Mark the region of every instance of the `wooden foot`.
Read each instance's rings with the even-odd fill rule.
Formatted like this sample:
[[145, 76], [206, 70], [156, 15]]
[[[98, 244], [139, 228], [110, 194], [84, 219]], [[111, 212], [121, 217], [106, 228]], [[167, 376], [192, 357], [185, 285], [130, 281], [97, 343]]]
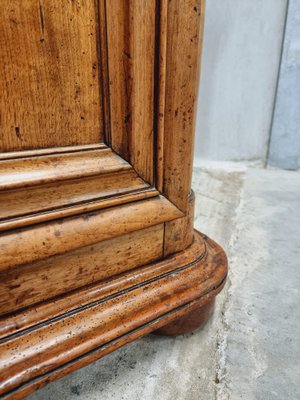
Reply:
[[207, 321], [213, 313], [215, 302], [215, 298], [211, 298], [213, 299], [208, 300], [205, 304], [198, 308], [188, 313], [166, 325], [153, 332], [155, 334], [167, 336], [175, 336], [189, 333], [200, 327], [202, 325], [207, 322]]
[[213, 241], [200, 233], [194, 231], [194, 241], [188, 248], [164, 259], [144, 266], [136, 270], [130, 270], [109, 280], [96, 283], [92, 286], [78, 290], [58, 299], [8, 315], [0, 321], [0, 398], [15, 400], [22, 398], [31, 392], [60, 377], [102, 357], [122, 346], [142, 336], [153, 332], [164, 335], [178, 335], [192, 331], [207, 320], [213, 308], [214, 299], [224, 285], [227, 273], [227, 260], [223, 249]]

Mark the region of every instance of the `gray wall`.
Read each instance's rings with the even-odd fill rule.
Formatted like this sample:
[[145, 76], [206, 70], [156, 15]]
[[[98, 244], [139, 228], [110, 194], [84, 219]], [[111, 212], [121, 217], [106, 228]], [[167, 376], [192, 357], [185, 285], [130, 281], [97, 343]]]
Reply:
[[206, 18], [204, 36], [204, 43], [196, 130], [195, 159], [199, 158], [214, 160], [251, 160], [256, 159], [265, 160], [268, 150], [281, 55], [288, 0], [206, 0]]
[[278, 85], [270, 143], [270, 148], [268, 160], [269, 164], [288, 169], [297, 169], [300, 165], [300, 0], [289, 0], [286, 27], [284, 39], [284, 43]]

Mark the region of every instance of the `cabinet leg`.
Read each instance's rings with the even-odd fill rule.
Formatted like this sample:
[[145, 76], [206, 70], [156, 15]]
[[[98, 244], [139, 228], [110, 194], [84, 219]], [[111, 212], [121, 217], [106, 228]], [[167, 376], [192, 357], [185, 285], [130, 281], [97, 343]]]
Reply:
[[193, 331], [198, 328], [206, 322], [212, 314], [214, 309], [215, 302], [215, 298], [213, 298], [205, 303], [205, 304], [181, 317], [166, 325], [153, 332], [154, 334], [168, 336], [175, 336], [189, 333]]

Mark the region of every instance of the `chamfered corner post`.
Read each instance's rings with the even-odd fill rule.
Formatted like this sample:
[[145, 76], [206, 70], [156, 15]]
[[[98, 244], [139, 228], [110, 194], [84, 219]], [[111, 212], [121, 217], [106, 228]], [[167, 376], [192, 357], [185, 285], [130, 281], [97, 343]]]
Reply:
[[[175, 220], [165, 223], [164, 255], [167, 256], [180, 251], [185, 251], [192, 243], [194, 239], [194, 215], [195, 197], [191, 187], [194, 145], [195, 124], [202, 48], [204, 22], [205, 0], [173, 0], [161, 6], [161, 43], [160, 72], [160, 89], [162, 93], [159, 99], [159, 153], [163, 161], [162, 171], [161, 188], [165, 196], [181, 210], [186, 215]], [[215, 297], [211, 297], [196, 308], [157, 330], [157, 334], [174, 336], [190, 332], [206, 322], [214, 310]], [[223, 259], [227, 259], [224, 252]]]
[[204, 19], [205, 2], [201, 0], [173, 0], [169, 2], [161, 2], [160, 17], [160, 47], [158, 112], [158, 142], [159, 146], [158, 177], [161, 171], [162, 178], [158, 180], [163, 194], [186, 215], [181, 218], [165, 224], [165, 237], [164, 252], [166, 256], [185, 249], [192, 243], [193, 237], [194, 196], [191, 190], [191, 185], [194, 145], [195, 122], [197, 105], [198, 86], [200, 70]]

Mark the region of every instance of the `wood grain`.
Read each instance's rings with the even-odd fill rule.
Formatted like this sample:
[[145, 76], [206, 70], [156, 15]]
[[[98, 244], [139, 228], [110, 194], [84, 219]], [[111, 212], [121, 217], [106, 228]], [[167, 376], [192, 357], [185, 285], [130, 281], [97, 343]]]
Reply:
[[[198, 0], [117, 0], [113, 1], [7, 0], [0, 11], [0, 90], [3, 94], [0, 103], [0, 216], [0, 354], [0, 398], [16, 400], [54, 380], [103, 356], [125, 344], [160, 328], [161, 332], [178, 334], [198, 325], [206, 310], [224, 285], [227, 273], [226, 255], [220, 246], [205, 236], [193, 231], [194, 198], [190, 191], [195, 109], [203, 25], [204, 1]], [[103, 139], [112, 149], [99, 142]]]
[[0, 251], [1, 255], [0, 264], [0, 271], [4, 271], [14, 267], [46, 258], [56, 254], [63, 254], [69, 251], [138, 230], [159, 224], [182, 216], [182, 213], [172, 204], [162, 196], [156, 196], [156, 197], [85, 214], [59, 220], [10, 231], [0, 234]]
[[184, 216], [175, 220], [165, 223], [164, 248], [164, 254], [165, 256], [181, 251], [190, 246], [193, 240], [194, 232], [194, 215], [195, 199], [194, 192], [191, 192], [188, 198], [188, 203], [186, 212]]
[[131, 166], [109, 148], [104, 149], [58, 154], [29, 157], [5, 160], [0, 161], [0, 191], [51, 183], [101, 174], [106, 174], [119, 171], [130, 170]]
[[115, 238], [104, 241], [69, 252], [63, 255], [55, 256], [36, 262], [13, 268], [0, 274], [0, 315], [52, 298], [60, 294], [66, 294], [73, 290], [119, 274], [162, 257], [163, 227], [162, 224]]
[[157, 108], [156, 117], [156, 150], [155, 154], [156, 158], [156, 168], [155, 172], [156, 182], [156, 186], [161, 193], [163, 191], [164, 171], [163, 165], [164, 157], [164, 119], [165, 111], [166, 89], [166, 75], [167, 53], [167, 29], [168, 7], [168, 1], [160, 1], [159, 4], [160, 7], [159, 12], [159, 22], [157, 25], [157, 50], [158, 48], [157, 63], [158, 73], [156, 77], [157, 82], [158, 92], [156, 95], [156, 110]]
[[155, 1], [151, 0], [140, 1], [136, 0], [117, 0], [106, 3], [108, 52], [108, 62], [110, 89], [111, 135], [112, 148], [119, 154], [131, 163], [140, 176], [148, 182], [153, 184], [154, 131], [153, 133], [154, 115], [154, 74], [155, 52]]
[[[73, 313], [67, 314], [22, 333], [5, 341], [1, 344], [0, 377], [0, 394], [9, 393], [7, 398], [18, 398], [17, 391], [23, 396], [52, 380], [64, 374], [82, 366], [96, 359], [130, 341], [160, 327], [187, 312], [206, 303], [220, 291], [224, 283], [227, 271], [227, 263], [223, 250], [211, 240], [205, 239], [207, 251], [205, 255], [197, 253], [201, 239], [196, 235], [195, 245], [191, 247], [189, 252], [184, 252], [184, 261], [180, 262], [181, 252], [176, 256], [161, 262], [160, 267], [164, 263], [173, 264], [172, 271], [150, 280], [144, 280], [142, 285], [131, 282], [132, 286], [117, 296], [113, 296], [100, 299], [83, 308], [79, 308]], [[147, 267], [150, 272], [153, 265]], [[135, 276], [138, 280], [138, 270]]]
[[4, 160], [20, 158], [34, 157], [44, 155], [49, 155], [65, 153], [69, 153], [83, 151], [101, 149], [105, 149], [108, 147], [103, 143], [96, 143], [94, 144], [83, 145], [75, 146], [67, 146], [47, 148], [43, 149], [25, 150], [21, 151], [9, 152], [0, 153], [0, 161]]
[[187, 313], [168, 324], [163, 326], [157, 330], [152, 333], [165, 336], [176, 336], [191, 333], [196, 329], [204, 325], [211, 316], [213, 312], [215, 303], [215, 298], [211, 298], [211, 299], [199, 307]]
[[110, 199], [114, 196], [148, 188], [149, 186], [140, 178], [136, 174], [132, 169], [114, 174], [106, 174], [98, 176], [66, 181], [16, 190], [0, 191], [0, 230], [1, 228], [1, 220], [16, 217], [24, 216], [41, 211], [52, 210], [57, 213], [57, 208], [87, 203], [93, 200]]
[[142, 180], [128, 163], [116, 154], [107, 146], [99, 145], [94, 149], [87, 145], [85, 146], [71, 147], [52, 149], [23, 152], [23, 157], [11, 158], [0, 160], [0, 231], [26, 226], [31, 224], [91, 211], [126, 203], [140, 199], [153, 197], [159, 193]]
[[98, 24], [99, 28], [98, 31], [99, 37], [97, 43], [98, 52], [100, 61], [101, 84], [103, 124], [104, 128], [104, 140], [106, 144], [111, 145], [111, 132], [110, 121], [111, 117], [110, 112], [109, 87], [109, 76], [108, 63], [107, 30], [107, 25], [106, 6], [107, 0], [96, 0], [98, 8]]
[[99, 65], [97, 51], [97, 8], [94, 1], [88, 2], [81, 0], [72, 1], [56, 0], [9, 0], [1, 2], [0, 15], [0, 122], [0, 151], [13, 151], [37, 148], [95, 143], [102, 141], [103, 135], [99, 75]]
[[[68, 192], [69, 186], [61, 187], [57, 186], [56, 189], [61, 189], [64, 193], [64, 197], [59, 199], [60, 204], [57, 208], [44, 210], [40, 210], [42, 205], [48, 205], [47, 201], [44, 197], [38, 205], [40, 211], [36, 211], [25, 215], [20, 215], [16, 217], [7, 218], [0, 221], [0, 232], [24, 227], [39, 223], [68, 217], [80, 214], [87, 213], [107, 208], [156, 197], [160, 193], [155, 189], [151, 187], [142, 188], [147, 184], [141, 182], [140, 178], [136, 178], [136, 174], [129, 170], [128, 177], [121, 174], [117, 177], [113, 176], [113, 188], [106, 188], [108, 193], [112, 190], [113, 194], [106, 196], [104, 190], [107, 183], [106, 179], [111, 177], [102, 177], [101, 182], [101, 193], [103, 198], [97, 198], [91, 201], [85, 198], [93, 195], [93, 190], [97, 188], [99, 177], [96, 178], [96, 183], [91, 182], [91, 192], [85, 191], [89, 187], [84, 186], [85, 192], [83, 196], [85, 201], [78, 203], [73, 203], [74, 199], [78, 193]], [[62, 201], [69, 203], [68, 206], [61, 206]], [[132, 185], [130, 190], [127, 192], [128, 187], [127, 184]], [[51, 201], [56, 202], [56, 196]], [[96, 197], [100, 193], [94, 193]], [[68, 193], [72, 196], [68, 198]], [[120, 177], [121, 182], [118, 181]], [[72, 186], [74, 182], [69, 185]], [[120, 185], [118, 188], [118, 182]]]
[[[116, 295], [122, 290], [126, 290], [135, 285], [143, 284], [143, 282], [152, 280], [156, 277], [168, 273], [174, 269], [174, 257], [168, 257], [162, 262], [153, 263], [150, 267], [147, 265], [140, 268], [133, 273], [133, 271], [126, 272], [106, 281], [85, 287], [70, 293], [64, 297], [59, 297], [51, 301], [47, 301], [40, 304], [36, 307], [30, 307], [26, 309], [5, 317], [5, 324], [0, 322], [0, 338], [22, 331], [41, 322], [54, 318], [67, 312], [71, 312], [78, 308], [78, 304], [85, 306], [107, 296]], [[204, 258], [206, 251], [205, 241], [199, 238], [197, 239], [197, 247], [190, 248], [188, 253], [184, 252], [175, 256], [179, 264], [186, 264], [193, 257]]]
[[163, 193], [176, 205], [183, 211], [186, 211], [188, 203], [188, 196], [191, 186], [194, 135], [200, 59], [204, 21], [204, 0], [173, 0], [168, 3], [167, 30], [166, 63], [165, 78], [166, 84], [165, 91], [166, 95], [164, 116], [163, 175]]

